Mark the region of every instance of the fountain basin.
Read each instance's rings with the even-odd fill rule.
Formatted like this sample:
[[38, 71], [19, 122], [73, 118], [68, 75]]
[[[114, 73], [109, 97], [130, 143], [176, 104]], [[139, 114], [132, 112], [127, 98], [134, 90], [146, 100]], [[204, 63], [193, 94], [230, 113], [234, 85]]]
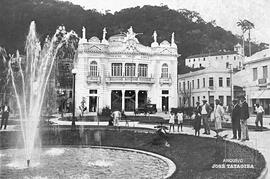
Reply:
[[169, 159], [154, 153], [131, 149], [110, 147], [82, 147], [84, 148], [74, 147], [58, 146], [55, 148], [43, 148], [39, 151], [40, 155], [32, 160], [28, 169], [23, 155], [18, 155], [14, 159], [14, 153], [23, 153], [23, 149], [7, 149], [1, 150], [1, 176], [5, 178], [84, 178], [167, 178], [173, 174], [176, 168], [174, 163]]

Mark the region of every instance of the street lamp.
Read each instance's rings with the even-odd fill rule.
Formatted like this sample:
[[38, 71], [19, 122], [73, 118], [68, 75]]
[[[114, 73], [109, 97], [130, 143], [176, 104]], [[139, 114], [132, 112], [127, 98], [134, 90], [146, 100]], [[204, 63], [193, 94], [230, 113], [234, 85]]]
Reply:
[[72, 68], [73, 80], [72, 95], [73, 104], [72, 117], [72, 127], [75, 127], [75, 78], [77, 71], [75, 68], [73, 70]]

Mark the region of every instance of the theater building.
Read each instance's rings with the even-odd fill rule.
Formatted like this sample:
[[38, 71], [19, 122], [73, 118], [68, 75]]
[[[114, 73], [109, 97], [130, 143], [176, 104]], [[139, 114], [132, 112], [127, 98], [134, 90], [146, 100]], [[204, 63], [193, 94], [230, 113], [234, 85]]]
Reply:
[[76, 109], [77, 113], [84, 98], [87, 109], [87, 113], [96, 114], [107, 106], [113, 110], [122, 110], [128, 112], [132, 112], [137, 108], [143, 106], [149, 99], [153, 105], [155, 103], [158, 111], [166, 111], [173, 107], [177, 107], [177, 59], [178, 55], [177, 51], [177, 47], [174, 41], [174, 33], [172, 34], [171, 43], [165, 40], [159, 44], [157, 41], [157, 35], [154, 31], [153, 38], [153, 42], [150, 47], [142, 45], [136, 37], [137, 33], [134, 32], [131, 26], [127, 33], [115, 35], [106, 40], [106, 29], [103, 30], [103, 36], [101, 41], [98, 37], [92, 37], [87, 41], [84, 27], [82, 31], [82, 38], [80, 39], [77, 57], [74, 64], [74, 68], [76, 72], [75, 83], [75, 99]]

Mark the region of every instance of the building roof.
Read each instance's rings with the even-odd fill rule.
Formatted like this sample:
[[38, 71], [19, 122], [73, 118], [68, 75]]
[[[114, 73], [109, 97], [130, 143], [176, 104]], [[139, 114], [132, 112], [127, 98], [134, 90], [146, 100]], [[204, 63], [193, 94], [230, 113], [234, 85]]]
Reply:
[[269, 59], [270, 57], [270, 49], [267, 49], [260, 51], [256, 53], [251, 56], [246, 58], [245, 60], [245, 64], [252, 63], [266, 59]]
[[187, 57], [187, 59], [196, 58], [204, 57], [211, 56], [216, 56], [227, 55], [238, 54], [238, 53], [234, 51], [222, 52], [224, 51], [220, 52], [213, 52], [201, 54], [190, 55], [192, 56]]

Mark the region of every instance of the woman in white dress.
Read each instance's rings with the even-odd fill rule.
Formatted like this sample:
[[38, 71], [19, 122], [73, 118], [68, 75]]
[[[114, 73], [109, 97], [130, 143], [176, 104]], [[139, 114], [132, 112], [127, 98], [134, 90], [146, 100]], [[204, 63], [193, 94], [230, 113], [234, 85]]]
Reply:
[[215, 130], [217, 134], [216, 136], [217, 138], [218, 134], [222, 129], [222, 122], [224, 115], [224, 110], [222, 106], [221, 107], [219, 99], [214, 100], [216, 101], [216, 105], [214, 109], [214, 118], [215, 126]]
[[174, 126], [175, 120], [175, 116], [173, 112], [170, 113], [169, 123], [170, 125], [169, 132], [171, 132], [171, 128], [173, 128], [173, 133], [174, 131]]

